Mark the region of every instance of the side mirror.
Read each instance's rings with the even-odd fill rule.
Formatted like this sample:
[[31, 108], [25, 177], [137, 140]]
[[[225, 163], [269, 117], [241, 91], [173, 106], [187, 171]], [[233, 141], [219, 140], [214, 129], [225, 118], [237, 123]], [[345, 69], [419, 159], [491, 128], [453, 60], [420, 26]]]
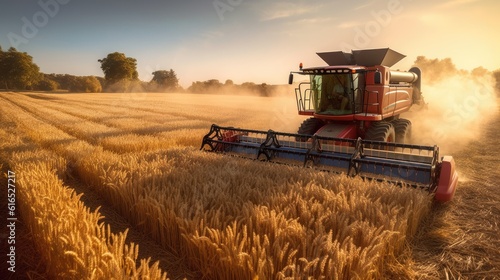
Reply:
[[377, 71], [374, 74], [374, 83], [377, 84], [382, 84], [382, 76], [381, 72]]
[[293, 84], [293, 81], [294, 77], [292, 73], [289, 74], [288, 84], [291, 85]]

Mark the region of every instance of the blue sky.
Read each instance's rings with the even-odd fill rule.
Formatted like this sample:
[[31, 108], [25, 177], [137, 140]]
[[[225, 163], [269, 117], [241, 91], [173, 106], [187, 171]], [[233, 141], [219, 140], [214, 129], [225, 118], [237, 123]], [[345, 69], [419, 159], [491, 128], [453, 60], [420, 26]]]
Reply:
[[122, 52], [138, 61], [137, 69], [141, 80], [149, 81], [154, 70], [174, 69], [185, 88], [193, 82], [215, 78], [223, 82], [228, 78], [239, 84], [246, 81], [274, 84], [286, 83], [288, 72], [296, 69], [300, 61], [309, 66], [325, 65], [314, 53], [326, 51], [389, 47], [408, 56], [395, 66], [404, 69], [409, 68], [418, 54], [433, 58], [451, 57], [459, 68], [470, 69], [480, 66], [493, 70], [500, 68], [500, 39], [498, 39], [500, 2], [492, 0], [454, 0], [440, 1], [422, 0], [307, 1], [217, 0], [177, 0], [171, 1], [149, 0], [42, 0], [36, 1], [18, 0], [0, 4], [0, 44], [4, 50], [12, 46], [29, 53], [44, 73], [65, 73], [77, 75], [103, 75], [97, 60], [112, 52]]

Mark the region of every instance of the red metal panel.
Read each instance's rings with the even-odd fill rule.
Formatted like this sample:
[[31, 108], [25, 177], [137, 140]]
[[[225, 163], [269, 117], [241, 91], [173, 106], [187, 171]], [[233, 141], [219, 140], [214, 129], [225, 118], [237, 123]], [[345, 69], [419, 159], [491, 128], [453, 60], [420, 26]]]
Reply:
[[435, 195], [435, 200], [441, 202], [445, 202], [449, 201], [453, 198], [456, 188], [458, 181], [458, 174], [455, 169], [455, 162], [452, 156], [444, 156], [442, 160], [440, 173], [439, 180]]
[[356, 139], [357, 137], [357, 128], [355, 124], [351, 123], [329, 123], [320, 128], [315, 134], [324, 137], [344, 138], [351, 139]]
[[314, 115], [314, 111], [299, 111], [298, 114], [301, 115], [310, 116]]

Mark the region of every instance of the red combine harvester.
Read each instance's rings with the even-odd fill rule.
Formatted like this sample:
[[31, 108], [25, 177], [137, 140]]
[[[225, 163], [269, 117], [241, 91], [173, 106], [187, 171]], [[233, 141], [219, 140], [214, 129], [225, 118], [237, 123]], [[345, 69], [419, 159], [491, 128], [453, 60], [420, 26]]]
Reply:
[[304, 166], [338, 172], [343, 172], [351, 176], [360, 176], [371, 179], [382, 180], [424, 188], [435, 193], [435, 200], [443, 202], [451, 200], [455, 191], [458, 179], [454, 161], [451, 156], [439, 157], [439, 148], [435, 146], [426, 146], [410, 144], [411, 132], [411, 121], [399, 117], [403, 113], [408, 111], [413, 104], [422, 104], [421, 87], [421, 70], [415, 67], [406, 72], [390, 70], [391, 67], [405, 56], [390, 49], [359, 50], [348, 53], [339, 51], [335, 52], [317, 53], [329, 66], [303, 68], [300, 64], [300, 71], [290, 73], [289, 84], [293, 84], [294, 74], [309, 75], [309, 81], [300, 83], [295, 91], [299, 115], [311, 116], [300, 125], [297, 134], [289, 133], [243, 129], [213, 125], [209, 133], [204, 137], [201, 149], [249, 157], [264, 160], [294, 164], [299, 163]]

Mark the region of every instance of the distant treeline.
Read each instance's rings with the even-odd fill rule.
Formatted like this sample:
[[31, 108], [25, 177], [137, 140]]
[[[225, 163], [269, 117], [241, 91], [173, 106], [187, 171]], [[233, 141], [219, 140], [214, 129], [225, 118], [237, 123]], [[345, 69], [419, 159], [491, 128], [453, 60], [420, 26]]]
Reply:
[[265, 83], [260, 84], [256, 84], [252, 82], [245, 82], [240, 85], [234, 84], [232, 80], [226, 80], [224, 84], [215, 79], [204, 81], [199, 81], [193, 82], [191, 86], [187, 88], [187, 92], [193, 93], [210, 94], [230, 94], [241, 95], [239, 94], [247, 95], [270, 96], [280, 95], [281, 94], [288, 91], [290, 94], [290, 87], [286, 85], [269, 85]]
[[93, 92], [101, 92], [102, 90], [103, 78], [92, 76], [76, 76], [65, 74], [45, 74], [41, 73], [41, 80], [34, 86], [34, 90], [47, 91], [52, 91], [63, 90], [71, 92], [84, 92], [88, 93]]
[[97, 60], [101, 65], [105, 77], [89, 76], [78, 76], [66, 74], [51, 74], [41, 73], [39, 67], [33, 62], [33, 58], [27, 52], [20, 52], [11, 47], [8, 51], [3, 51], [0, 45], [0, 89], [9, 90], [29, 90], [53, 92], [137, 92], [181, 92], [223, 94], [250, 94], [264, 96], [269, 96], [279, 92], [280, 86], [274, 86], [263, 83], [259, 84], [248, 82], [238, 85], [234, 84], [231, 80], [227, 80], [224, 84], [215, 79], [193, 82], [191, 86], [186, 89], [182, 88], [174, 70], [158, 70], [152, 73], [153, 77], [149, 82], [139, 80], [136, 68], [137, 61], [133, 58], [127, 57], [122, 53], [116, 52], [108, 54], [105, 58]]
[[63, 90], [75, 92], [102, 92], [102, 79], [92, 76], [82, 76], [47, 74], [41, 73], [38, 66], [33, 62], [33, 58], [25, 52], [18, 52], [15, 48], [11, 48], [7, 51], [3, 51], [0, 46], [0, 89], [11, 90], [31, 90], [50, 91]]

